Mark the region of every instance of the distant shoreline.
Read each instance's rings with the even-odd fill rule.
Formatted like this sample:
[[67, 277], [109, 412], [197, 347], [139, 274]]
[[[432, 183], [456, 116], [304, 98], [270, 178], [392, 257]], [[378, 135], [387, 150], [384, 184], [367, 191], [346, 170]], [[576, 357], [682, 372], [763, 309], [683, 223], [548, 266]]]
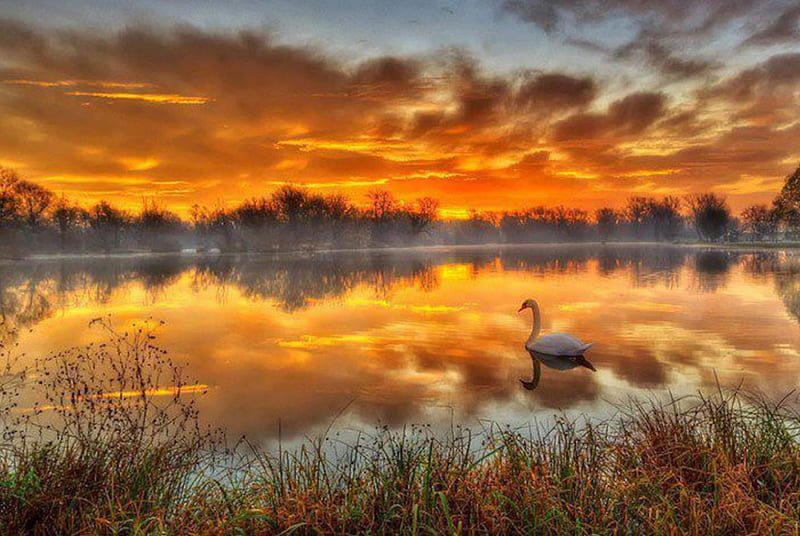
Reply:
[[501, 243], [404, 246], [340, 249], [304, 249], [277, 251], [201, 252], [188, 250], [165, 252], [129, 251], [106, 253], [68, 253], [38, 254], [16, 258], [8, 257], [0, 257], [0, 263], [7, 264], [62, 261], [151, 258], [165, 258], [206, 259], [240, 257], [299, 257], [331, 254], [358, 253], [441, 252], [486, 249], [554, 248], [599, 246], [620, 247], [649, 246], [667, 248], [699, 248], [725, 250], [789, 250], [800, 249], [800, 241], [774, 242], [731, 242], [711, 243], [696, 241], [684, 242], [626, 241], [546, 242], [524, 243]]

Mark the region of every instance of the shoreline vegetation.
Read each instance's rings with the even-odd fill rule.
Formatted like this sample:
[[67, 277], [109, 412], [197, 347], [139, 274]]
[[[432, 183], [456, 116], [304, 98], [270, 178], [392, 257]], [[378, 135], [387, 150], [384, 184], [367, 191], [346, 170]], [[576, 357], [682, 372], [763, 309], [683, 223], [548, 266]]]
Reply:
[[[420, 425], [401, 431], [378, 429], [346, 442], [331, 431], [292, 450], [266, 451], [242, 439], [231, 446], [222, 432], [202, 427], [195, 403], [206, 387], [186, 380], [183, 372], [154, 341], [156, 327], [145, 323], [120, 335], [106, 320], [94, 321], [109, 333], [104, 343], [75, 348], [35, 360], [31, 368], [19, 372], [7, 348], [2, 355], [7, 365], [0, 379], [2, 438], [0, 445], [0, 532], [7, 534], [419, 534], [788, 534], [800, 531], [800, 420], [795, 392], [777, 401], [735, 390], [663, 402], [631, 400], [606, 421], [571, 421], [559, 416], [551, 426], [517, 430], [487, 424], [480, 434], [456, 427], [439, 437]], [[31, 405], [25, 395], [31, 388], [37, 397]]]
[[790, 175], [771, 205], [753, 205], [734, 216], [724, 195], [709, 193], [662, 197], [632, 196], [619, 208], [604, 207], [592, 212], [578, 208], [537, 206], [499, 212], [473, 211], [467, 219], [441, 220], [438, 200], [424, 196], [411, 203], [400, 202], [388, 191], [373, 189], [362, 207], [341, 194], [323, 195], [292, 186], [281, 187], [264, 197], [250, 199], [232, 207], [219, 206], [214, 208], [193, 205], [186, 221], [154, 200], [145, 200], [136, 214], [116, 207], [104, 200], [86, 208], [37, 184], [20, 178], [14, 170], [0, 167], [0, 259], [20, 259], [41, 255], [192, 252], [199, 253], [264, 253], [375, 249], [400, 247], [585, 242], [634, 242], [736, 244], [762, 244], [766, 247], [794, 247], [800, 235], [800, 168]]

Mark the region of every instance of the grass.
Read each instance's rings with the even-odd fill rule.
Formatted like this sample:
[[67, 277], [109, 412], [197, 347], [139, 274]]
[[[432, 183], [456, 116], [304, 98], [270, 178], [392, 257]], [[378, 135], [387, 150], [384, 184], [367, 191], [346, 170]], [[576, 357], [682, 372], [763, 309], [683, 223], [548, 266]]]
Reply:
[[[395, 433], [384, 429], [343, 444], [330, 434], [290, 452], [266, 452], [244, 441], [228, 449], [222, 436], [199, 426], [191, 400], [175, 389], [175, 396], [152, 396], [154, 386], [186, 386], [180, 371], [152, 342], [148, 328], [139, 328], [127, 334], [113, 334], [109, 344], [64, 352], [40, 361], [24, 375], [5, 374], [1, 394], [6, 402], [4, 442], [0, 450], [0, 534], [15, 534], [704, 534], [796, 534], [800, 529], [800, 416], [786, 399], [775, 401], [734, 391], [660, 404], [652, 402], [631, 402], [605, 423], [558, 420], [548, 429], [519, 432], [493, 426], [476, 436], [467, 430], [438, 437], [422, 426]], [[17, 407], [21, 385], [35, 384], [44, 400], [33, 409]]]

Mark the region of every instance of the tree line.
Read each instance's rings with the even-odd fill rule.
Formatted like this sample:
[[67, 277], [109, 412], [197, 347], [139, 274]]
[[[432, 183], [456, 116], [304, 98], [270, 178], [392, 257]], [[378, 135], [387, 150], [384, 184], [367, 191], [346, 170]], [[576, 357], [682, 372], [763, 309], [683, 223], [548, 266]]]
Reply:
[[724, 196], [714, 193], [693, 194], [683, 197], [632, 196], [621, 209], [607, 207], [591, 212], [577, 208], [541, 206], [502, 212], [474, 212], [465, 220], [440, 220], [438, 200], [424, 196], [411, 203], [399, 202], [389, 191], [377, 190], [368, 193], [366, 206], [358, 206], [341, 194], [323, 195], [293, 186], [282, 186], [267, 196], [249, 199], [231, 208], [193, 205], [187, 221], [154, 201], [146, 201], [135, 214], [103, 200], [87, 208], [21, 177], [13, 170], [0, 167], [0, 256], [55, 252], [177, 251], [188, 247], [200, 251], [276, 251], [324, 248], [336, 249], [436, 244], [516, 243], [596, 240], [669, 241], [698, 239], [710, 242], [726, 240], [773, 240], [800, 237], [800, 167], [789, 177], [771, 205], [752, 205], [734, 217]]

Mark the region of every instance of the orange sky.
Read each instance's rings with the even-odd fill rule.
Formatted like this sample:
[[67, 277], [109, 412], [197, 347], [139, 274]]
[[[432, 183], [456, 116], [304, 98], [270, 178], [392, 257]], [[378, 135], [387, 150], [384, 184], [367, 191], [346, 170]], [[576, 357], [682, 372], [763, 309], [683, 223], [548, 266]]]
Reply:
[[[232, 204], [248, 197], [265, 194], [283, 184], [298, 184], [324, 193], [343, 192], [359, 203], [370, 189], [385, 188], [406, 201], [424, 195], [441, 198], [444, 216], [458, 217], [470, 209], [495, 210], [535, 205], [620, 206], [629, 195], [681, 195], [702, 190], [726, 194], [735, 210], [754, 202], [768, 202], [800, 161], [799, 103], [800, 57], [794, 32], [770, 26], [773, 18], [800, 17], [777, 1], [773, 10], [743, 11], [735, 26], [716, 11], [707, 15], [728, 24], [698, 38], [676, 9], [658, 14], [674, 33], [655, 34], [635, 2], [611, 1], [626, 27], [637, 24], [628, 42], [608, 44], [613, 35], [597, 26], [613, 24], [590, 11], [603, 2], [562, 2], [556, 14], [566, 20], [588, 18], [594, 42], [580, 42], [531, 14], [530, 7], [539, 3], [506, 1], [486, 32], [500, 44], [458, 48], [459, 28], [454, 26], [455, 43], [414, 41], [414, 47], [387, 46], [377, 52], [343, 53], [341, 44], [321, 37], [319, 42], [295, 42], [278, 32], [136, 22], [103, 32], [82, 23], [68, 28], [38, 26], [21, 16], [0, 21], [0, 164], [87, 205], [103, 198], [132, 209], [152, 197], [184, 215], [191, 204]], [[515, 35], [527, 36], [540, 47], [521, 60], [515, 53]], [[399, 43], [405, 31], [400, 23], [386, 40]], [[695, 42], [702, 55], [687, 55], [685, 44]], [[314, 36], [313, 23], [303, 28]]]

